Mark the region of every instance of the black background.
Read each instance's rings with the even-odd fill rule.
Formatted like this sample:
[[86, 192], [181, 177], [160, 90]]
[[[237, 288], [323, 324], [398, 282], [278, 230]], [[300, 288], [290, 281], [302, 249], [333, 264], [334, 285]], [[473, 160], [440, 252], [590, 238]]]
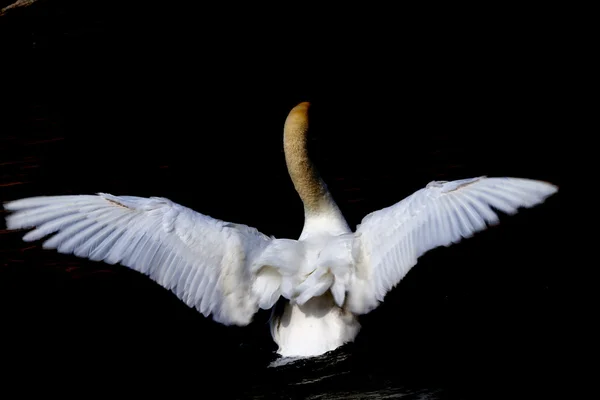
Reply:
[[[312, 102], [311, 154], [353, 229], [367, 213], [393, 204], [433, 180], [449, 180], [482, 175], [515, 176], [546, 180], [561, 186], [561, 191], [541, 206], [501, 220], [502, 224], [458, 245], [427, 253], [377, 310], [363, 319], [363, 329], [352, 349], [360, 374], [390, 376], [452, 388], [480, 384], [493, 392], [506, 381], [532, 388], [547, 387], [564, 368], [560, 363], [565, 298], [562, 200], [564, 196], [565, 132], [569, 132], [569, 50], [560, 22], [547, 23], [543, 9], [503, 14], [483, 10], [473, 17], [464, 10], [427, 10], [423, 12], [350, 9], [264, 8], [223, 4], [221, 8], [186, 4], [114, 3], [41, 0], [36, 5], [0, 16], [0, 43], [3, 47], [0, 201], [28, 196], [105, 192], [116, 194], [165, 197], [219, 219], [247, 224], [275, 237], [298, 237], [303, 223], [302, 207], [286, 172], [282, 144], [283, 123], [289, 110], [300, 101]], [[18, 377], [51, 377], [50, 384], [62, 390], [85, 377], [90, 391], [120, 380], [201, 388], [232, 389], [260, 394], [262, 389], [250, 385], [275, 350], [266, 324], [269, 313], [260, 313], [249, 328], [222, 327], [191, 310], [172, 295], [136, 272], [48, 252], [20, 241], [20, 234], [1, 233], [0, 301], [4, 349]]]

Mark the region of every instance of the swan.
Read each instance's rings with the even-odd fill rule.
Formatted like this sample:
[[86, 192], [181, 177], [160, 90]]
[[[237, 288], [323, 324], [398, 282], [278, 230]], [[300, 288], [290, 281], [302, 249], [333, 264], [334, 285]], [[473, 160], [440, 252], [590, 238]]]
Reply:
[[173, 293], [186, 304], [220, 324], [244, 326], [249, 324], [259, 309], [271, 309], [270, 332], [281, 357], [314, 357], [335, 349], [355, 339], [360, 329], [358, 317], [375, 309], [427, 251], [440, 246], [450, 246], [498, 222], [497, 210], [509, 214], [538, 205], [558, 190], [558, 186], [538, 180], [506, 177], [479, 177], [450, 181], [433, 181], [394, 205], [367, 214], [353, 233], [308, 154], [307, 143], [310, 103], [302, 102], [290, 111], [284, 123], [283, 141], [286, 165], [296, 191], [303, 202], [305, 220], [302, 232], [297, 240], [269, 236], [252, 227], [213, 218], [161, 197], [116, 196], [111, 194], [44, 196], [24, 198], [3, 203], [7, 212], [6, 223], [8, 230], [27, 230], [22, 239], [31, 243], [51, 235], [43, 243], [43, 248], [111, 264], [118, 263], [144, 274]]

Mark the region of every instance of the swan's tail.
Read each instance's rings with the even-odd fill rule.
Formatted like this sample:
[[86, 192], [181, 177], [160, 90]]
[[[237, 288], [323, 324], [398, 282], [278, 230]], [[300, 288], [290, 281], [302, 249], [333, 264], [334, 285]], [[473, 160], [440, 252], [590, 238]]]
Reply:
[[301, 305], [307, 302], [309, 299], [323, 295], [328, 290], [330, 290], [336, 304], [341, 308], [344, 304], [346, 292], [346, 288], [349, 284], [350, 274], [356, 262], [355, 245], [355, 238], [353, 234], [345, 234], [339, 236], [329, 243], [320, 253], [318, 259], [317, 267], [296, 287], [294, 301]]
[[254, 262], [251, 267], [251, 272], [256, 274], [256, 278], [253, 284], [253, 291], [258, 298], [259, 307], [263, 309], [269, 309], [273, 307], [281, 295], [288, 299], [293, 299], [293, 290], [297, 283], [297, 272], [304, 256], [304, 248], [302, 244], [296, 241], [287, 239], [274, 239], [271, 243]]

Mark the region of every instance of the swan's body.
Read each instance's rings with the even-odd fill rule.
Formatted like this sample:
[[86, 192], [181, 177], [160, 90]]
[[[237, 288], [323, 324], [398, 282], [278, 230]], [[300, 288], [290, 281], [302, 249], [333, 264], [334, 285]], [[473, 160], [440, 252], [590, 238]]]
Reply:
[[533, 207], [558, 190], [554, 185], [539, 181], [515, 178], [475, 178], [449, 182], [433, 182], [396, 204], [369, 214], [353, 233], [309, 158], [306, 147], [306, 135], [308, 128], [308, 103], [301, 103], [290, 112], [284, 127], [284, 145], [287, 167], [295, 187], [304, 204], [305, 224], [298, 240], [270, 238], [252, 227], [225, 222], [199, 213], [163, 198], [145, 198], [104, 194], [93, 195], [34, 197], [5, 203], [5, 209], [14, 212], [7, 217], [7, 228], [12, 229], [34, 228], [23, 237], [29, 242], [56, 233], [44, 243], [44, 247], [111, 264], [119, 263], [148, 275], [162, 286], [173, 291], [182, 301], [222, 324], [248, 325], [259, 308], [271, 309], [280, 298], [286, 304], [271, 318], [271, 332], [282, 356], [317, 356], [353, 340], [361, 329], [356, 316], [372, 311], [417, 262], [418, 257], [434, 247], [451, 245], [497, 222], [497, 216], [492, 207], [510, 215], [522, 207]]

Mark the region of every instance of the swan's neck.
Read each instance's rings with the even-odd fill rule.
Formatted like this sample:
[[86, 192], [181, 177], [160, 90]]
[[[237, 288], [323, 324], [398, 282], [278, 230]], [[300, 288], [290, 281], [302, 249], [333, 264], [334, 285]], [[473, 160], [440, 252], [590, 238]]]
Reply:
[[325, 225], [329, 226], [340, 233], [344, 233], [349, 231], [347, 224], [321, 176], [308, 155], [307, 137], [308, 129], [308, 103], [302, 103], [292, 109], [287, 118], [284, 127], [284, 148], [287, 167], [294, 186], [304, 205], [306, 227], [313, 225], [324, 225], [319, 221], [326, 221]]

